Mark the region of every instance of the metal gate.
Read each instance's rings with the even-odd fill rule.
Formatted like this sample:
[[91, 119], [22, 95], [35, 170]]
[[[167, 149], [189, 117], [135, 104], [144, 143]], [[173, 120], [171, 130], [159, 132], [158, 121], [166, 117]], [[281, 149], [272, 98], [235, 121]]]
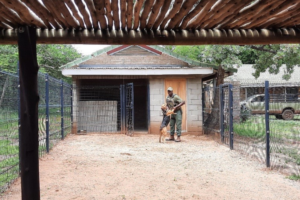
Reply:
[[121, 116], [121, 133], [131, 136], [133, 136], [134, 132], [134, 87], [133, 83], [129, 83], [125, 85], [121, 85], [120, 88]]
[[225, 144], [230, 146], [230, 149], [233, 149], [233, 96], [232, 89], [233, 89], [231, 84], [224, 84], [220, 86], [220, 121], [221, 141]]

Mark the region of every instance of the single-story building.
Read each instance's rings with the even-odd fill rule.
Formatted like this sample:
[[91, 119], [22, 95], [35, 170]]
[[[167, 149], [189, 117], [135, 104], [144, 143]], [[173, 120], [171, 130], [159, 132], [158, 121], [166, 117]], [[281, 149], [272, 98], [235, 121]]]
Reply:
[[269, 89], [271, 96], [271, 102], [272, 100], [272, 96], [276, 96], [281, 95], [285, 99], [292, 98], [299, 95], [300, 98], [300, 78], [299, 80], [300, 72], [300, 66], [294, 66], [294, 71], [291, 75], [290, 79], [286, 80], [282, 79], [286, 68], [285, 64], [281, 67], [278, 74], [270, 74], [268, 70], [265, 72], [261, 73], [257, 79], [252, 75], [255, 71], [252, 64], [245, 64], [240, 67], [237, 70], [234, 74], [226, 78], [225, 82], [235, 83], [235, 86], [240, 87], [240, 101], [243, 101], [249, 97], [258, 94], [264, 94], [264, 84], [266, 80], [268, 80], [270, 89]]
[[125, 45], [121, 46], [111, 46], [79, 59], [61, 67], [63, 75], [73, 78], [73, 130], [77, 131], [98, 132], [116, 132], [125, 131], [130, 132], [134, 131], [137, 132], [158, 133], [162, 118], [161, 106], [165, 101], [168, 87], [173, 87], [174, 93], [179, 95], [187, 103], [183, 108], [183, 120], [182, 129], [184, 133], [202, 134], [202, 79], [211, 76], [216, 73], [216, 66], [193, 61], [175, 54], [159, 46], [133, 45]]

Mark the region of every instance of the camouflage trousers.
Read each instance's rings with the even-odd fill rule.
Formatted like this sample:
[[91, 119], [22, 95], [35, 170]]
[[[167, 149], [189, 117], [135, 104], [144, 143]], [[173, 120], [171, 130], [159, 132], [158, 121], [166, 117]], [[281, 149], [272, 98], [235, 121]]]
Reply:
[[176, 110], [176, 114], [172, 114], [171, 116], [170, 125], [170, 135], [173, 136], [174, 136], [175, 132], [175, 124], [176, 126], [176, 130], [177, 136], [181, 136], [181, 132], [182, 120], [182, 110], [178, 110], [177, 112]]

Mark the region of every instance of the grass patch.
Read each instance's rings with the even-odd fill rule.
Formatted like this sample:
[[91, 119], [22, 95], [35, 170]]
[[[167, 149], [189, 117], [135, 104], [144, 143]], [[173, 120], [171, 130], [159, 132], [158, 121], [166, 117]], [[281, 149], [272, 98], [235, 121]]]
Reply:
[[19, 147], [15, 145], [13, 145], [11, 141], [7, 140], [0, 140], [0, 155], [14, 155], [18, 154], [19, 150]]
[[[274, 116], [270, 116], [270, 136], [274, 138], [285, 139], [300, 140], [300, 121], [298, 120], [293, 120], [289, 121], [283, 120], [276, 120]], [[253, 116], [244, 122], [238, 123], [234, 123], [234, 132], [236, 135], [249, 137], [254, 139], [263, 137], [266, 135], [265, 130], [265, 121], [264, 116]]]
[[293, 175], [286, 177], [291, 180], [299, 181], [300, 179], [300, 175]]
[[[20, 157], [16, 156], [4, 160], [0, 162], [0, 187], [6, 186], [4, 185], [6, 185], [15, 179], [19, 176], [19, 158]], [[1, 191], [2, 189], [0, 188], [0, 189]]]

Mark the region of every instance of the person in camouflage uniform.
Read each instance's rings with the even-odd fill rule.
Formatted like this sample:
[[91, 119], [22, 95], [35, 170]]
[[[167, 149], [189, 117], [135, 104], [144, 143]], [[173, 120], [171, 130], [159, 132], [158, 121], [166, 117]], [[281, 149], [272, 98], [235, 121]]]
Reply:
[[[173, 114], [171, 115], [170, 126], [170, 138], [166, 140], [170, 141], [174, 141], [179, 142], [182, 140], [180, 138], [181, 134], [182, 116], [182, 112], [181, 105], [182, 107], [185, 103], [177, 94], [173, 94], [173, 89], [174, 88], [170, 87], [168, 89], [168, 95], [166, 98], [166, 102], [168, 109], [172, 110], [174, 109], [175, 114]], [[175, 140], [174, 136], [175, 132], [175, 124], [176, 126], [177, 139]]]

